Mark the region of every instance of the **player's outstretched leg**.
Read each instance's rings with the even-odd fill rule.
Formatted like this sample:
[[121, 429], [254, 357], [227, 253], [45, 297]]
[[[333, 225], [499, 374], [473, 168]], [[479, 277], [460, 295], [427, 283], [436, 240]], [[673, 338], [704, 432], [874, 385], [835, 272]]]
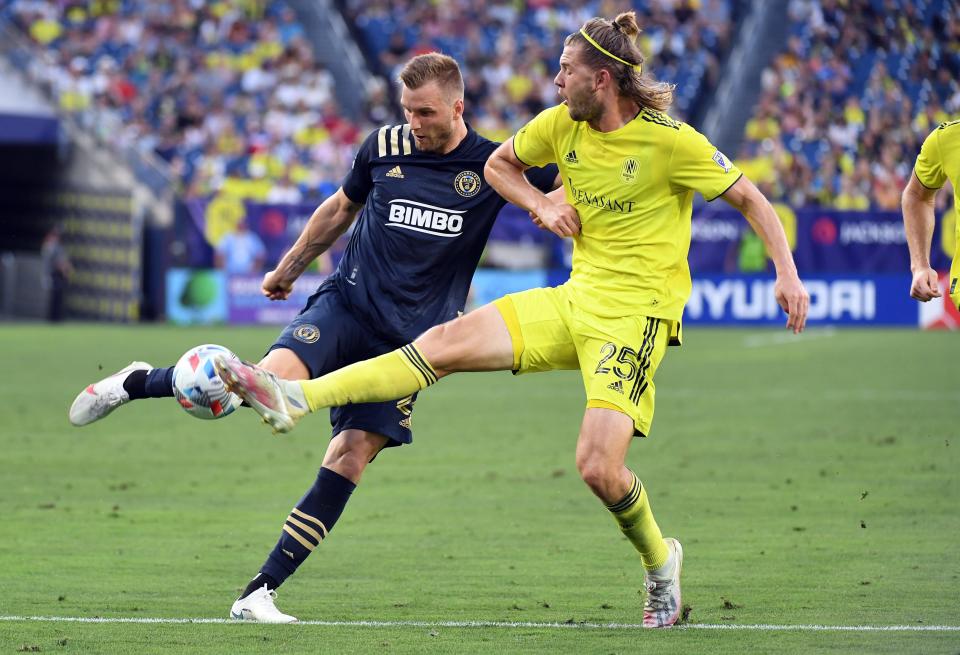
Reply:
[[218, 373], [228, 389], [242, 397], [277, 433], [289, 432], [306, 413], [329, 407], [336, 407], [354, 403], [381, 402], [399, 399], [417, 392], [436, 382], [439, 376], [413, 343], [399, 349], [374, 358], [353, 364], [313, 380], [296, 382], [280, 379], [260, 367], [219, 356], [215, 362]]
[[276, 432], [289, 432], [303, 415], [323, 408], [400, 399], [425, 389], [447, 374], [458, 371], [489, 371], [510, 369], [515, 359], [513, 340], [500, 310], [492, 303], [447, 323], [431, 328], [414, 342], [388, 353], [347, 366], [316, 379], [300, 382], [290, 382], [278, 379], [252, 365], [234, 362], [221, 357], [217, 362], [217, 370], [227, 387], [251, 405]]
[[173, 367], [156, 369], [146, 362], [135, 361], [119, 371], [99, 381], [89, 385], [74, 399], [69, 411], [69, 420], [75, 426], [84, 426], [105, 417], [118, 407], [133, 399], [152, 397], [173, 397], [172, 378]]
[[255, 589], [233, 603], [230, 612], [230, 619], [252, 621], [263, 623], [280, 624], [293, 623], [299, 621], [296, 617], [282, 613], [275, 605], [276, 591], [269, 589], [266, 584]]

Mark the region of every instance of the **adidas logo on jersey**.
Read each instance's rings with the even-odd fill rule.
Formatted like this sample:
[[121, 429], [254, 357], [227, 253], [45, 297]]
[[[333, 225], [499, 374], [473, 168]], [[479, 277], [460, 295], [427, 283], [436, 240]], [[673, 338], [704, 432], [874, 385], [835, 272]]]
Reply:
[[404, 179], [404, 176], [399, 166], [400, 165], [396, 166], [386, 173], [386, 177], [398, 178], [399, 179]]
[[617, 392], [623, 395], [623, 386], [621, 380], [617, 380], [607, 386], [607, 388]]
[[567, 153], [564, 157], [564, 161], [569, 164], [578, 164], [579, 162], [575, 150], [571, 150], [571, 151]]

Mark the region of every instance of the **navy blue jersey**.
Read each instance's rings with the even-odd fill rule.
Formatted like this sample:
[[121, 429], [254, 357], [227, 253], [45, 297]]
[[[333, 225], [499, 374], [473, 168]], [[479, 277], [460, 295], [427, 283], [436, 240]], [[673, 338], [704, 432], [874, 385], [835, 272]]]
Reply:
[[[483, 175], [485, 162], [498, 145], [470, 130], [456, 149], [445, 155], [418, 151], [408, 125], [384, 126], [370, 134], [359, 149], [351, 171], [342, 183], [343, 192], [355, 203], [365, 202], [343, 257], [329, 284], [336, 284], [352, 310], [382, 336], [402, 343], [411, 341], [431, 327], [455, 317], [463, 310], [471, 280], [498, 212], [506, 202], [487, 183]], [[551, 167], [526, 171], [531, 184], [546, 192], [552, 189], [558, 169]]]

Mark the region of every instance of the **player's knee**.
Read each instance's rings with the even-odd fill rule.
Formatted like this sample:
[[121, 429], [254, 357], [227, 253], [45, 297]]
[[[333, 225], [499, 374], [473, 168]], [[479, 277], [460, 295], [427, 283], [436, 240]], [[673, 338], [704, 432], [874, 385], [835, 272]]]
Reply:
[[603, 498], [609, 495], [608, 490], [617, 482], [617, 468], [610, 466], [605, 459], [587, 454], [577, 454], [577, 467], [582, 479], [595, 494]]
[[461, 318], [432, 327], [417, 339], [415, 344], [437, 374], [438, 378], [455, 371], [460, 357], [460, 349], [464, 341], [464, 337], [460, 324]]
[[387, 440], [384, 436], [359, 430], [345, 430], [332, 439], [322, 465], [353, 481], [357, 482], [368, 464], [384, 446]]

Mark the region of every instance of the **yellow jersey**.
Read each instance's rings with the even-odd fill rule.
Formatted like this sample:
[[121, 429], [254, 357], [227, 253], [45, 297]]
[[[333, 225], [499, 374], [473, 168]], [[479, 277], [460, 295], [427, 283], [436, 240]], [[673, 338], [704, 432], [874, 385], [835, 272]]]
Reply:
[[948, 178], [954, 187], [954, 202], [955, 214], [959, 217], [956, 221], [955, 248], [950, 277], [950, 296], [956, 296], [960, 291], [958, 280], [960, 276], [960, 120], [943, 123], [927, 136], [923, 144], [914, 168], [914, 172], [919, 182], [929, 189], [940, 189]]
[[585, 122], [572, 121], [564, 104], [545, 110], [517, 132], [513, 143], [516, 156], [526, 165], [539, 166], [556, 162], [562, 176], [567, 202], [578, 210], [582, 230], [574, 239], [572, 274], [567, 283], [578, 307], [600, 317], [650, 316], [679, 322], [692, 286], [687, 258], [690, 243], [693, 194], [699, 190], [709, 201], [721, 195], [738, 180], [742, 173], [698, 131], [657, 111], [643, 108], [633, 120], [613, 132], [597, 132]]

